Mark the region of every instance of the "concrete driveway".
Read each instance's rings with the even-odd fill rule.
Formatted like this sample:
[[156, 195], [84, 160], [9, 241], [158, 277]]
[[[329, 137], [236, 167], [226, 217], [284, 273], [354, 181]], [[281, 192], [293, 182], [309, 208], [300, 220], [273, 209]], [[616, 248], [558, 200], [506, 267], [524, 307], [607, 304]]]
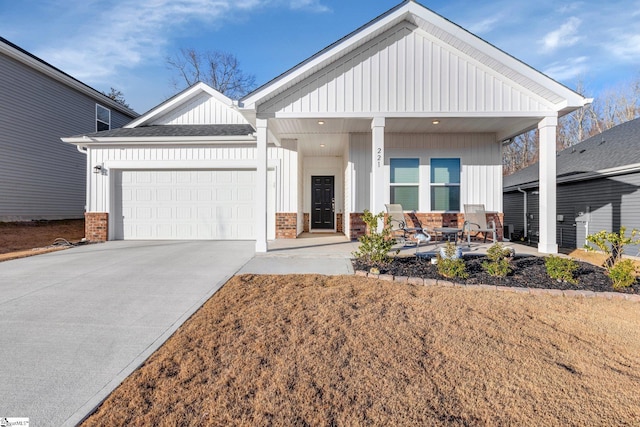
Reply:
[[0, 263], [0, 417], [28, 417], [32, 426], [75, 425], [151, 354], [195, 311], [254, 255], [254, 242], [175, 242], [126, 242], [120, 241], [85, 246], [43, 255]]

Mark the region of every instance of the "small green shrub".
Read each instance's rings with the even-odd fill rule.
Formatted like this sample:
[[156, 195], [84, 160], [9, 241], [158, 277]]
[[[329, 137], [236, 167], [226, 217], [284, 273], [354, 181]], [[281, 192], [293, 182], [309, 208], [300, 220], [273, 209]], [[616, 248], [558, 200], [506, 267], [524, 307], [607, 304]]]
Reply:
[[575, 272], [579, 266], [577, 262], [570, 258], [566, 258], [550, 255], [545, 258], [545, 265], [547, 273], [550, 278], [567, 282], [569, 283], [576, 284], [577, 280], [575, 277]]
[[612, 281], [614, 289], [619, 289], [629, 287], [635, 282], [636, 278], [635, 270], [635, 266], [632, 260], [628, 259], [624, 259], [615, 263], [615, 265], [609, 269], [608, 274]]
[[506, 277], [512, 270], [508, 258], [511, 254], [510, 249], [505, 248], [501, 243], [497, 242], [488, 249], [487, 254], [488, 261], [484, 261], [482, 264], [483, 269], [490, 275], [494, 277]]
[[438, 260], [437, 265], [437, 269], [439, 274], [447, 278], [457, 278], [466, 279], [469, 275], [466, 271], [466, 266], [462, 258], [456, 258], [456, 246], [451, 242], [447, 242], [445, 246], [444, 257], [439, 254], [437, 256]]
[[369, 210], [365, 210], [363, 216], [363, 220], [367, 226], [368, 232], [367, 234], [359, 238], [360, 245], [357, 251], [353, 252], [354, 257], [363, 259], [364, 261], [378, 265], [382, 265], [386, 264], [390, 261], [389, 252], [395, 243], [395, 239], [391, 236], [390, 221], [388, 217], [381, 232], [378, 231], [378, 221], [384, 218], [384, 211], [374, 216]]
[[[610, 270], [617, 262], [621, 261], [625, 246], [630, 245], [635, 245], [640, 244], [640, 231], [636, 229], [632, 229], [630, 238], [626, 236], [626, 227], [621, 226], [619, 232], [608, 232], [604, 230], [597, 233], [588, 235], [585, 240], [589, 243], [584, 246], [587, 251], [595, 251], [598, 249], [608, 256], [604, 264], [605, 269]], [[595, 245], [595, 248], [590, 245], [591, 244]]]

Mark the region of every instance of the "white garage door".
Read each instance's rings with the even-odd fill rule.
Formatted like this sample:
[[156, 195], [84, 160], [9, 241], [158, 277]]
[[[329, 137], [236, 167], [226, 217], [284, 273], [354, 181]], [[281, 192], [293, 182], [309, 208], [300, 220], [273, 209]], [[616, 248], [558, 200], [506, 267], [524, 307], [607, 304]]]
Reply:
[[255, 201], [254, 196], [256, 174], [256, 170], [224, 170], [174, 171], [167, 170], [149, 171], [131, 171], [123, 170], [116, 175], [115, 215], [115, 239], [255, 239]]

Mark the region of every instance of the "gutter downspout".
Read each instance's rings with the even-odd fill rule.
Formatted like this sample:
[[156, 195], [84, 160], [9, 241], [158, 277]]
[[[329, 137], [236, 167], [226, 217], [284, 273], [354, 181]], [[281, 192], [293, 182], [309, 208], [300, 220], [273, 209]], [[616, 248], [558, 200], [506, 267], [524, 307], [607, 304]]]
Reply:
[[77, 150], [87, 156], [86, 169], [86, 179], [85, 192], [86, 190], [85, 199], [85, 214], [88, 210], [89, 204], [89, 200], [91, 184], [90, 180], [92, 179], [91, 174], [91, 168], [90, 161], [88, 153], [88, 148], [80, 146], [81, 145], [76, 145]]
[[527, 225], [528, 220], [527, 209], [528, 209], [527, 204], [527, 192], [519, 187], [518, 186], [517, 191], [522, 193], [524, 196], [524, 209], [523, 207], [524, 212], [523, 217], [524, 215], [524, 238], [527, 238], [528, 232], [527, 233], [528, 227], [528, 223]]

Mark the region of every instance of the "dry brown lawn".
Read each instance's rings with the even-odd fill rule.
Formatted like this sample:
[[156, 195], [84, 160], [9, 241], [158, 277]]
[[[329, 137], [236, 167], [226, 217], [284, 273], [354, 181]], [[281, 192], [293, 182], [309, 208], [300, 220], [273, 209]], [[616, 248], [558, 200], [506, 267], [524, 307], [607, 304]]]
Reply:
[[346, 426], [363, 425], [507, 425], [530, 426], [640, 425], [640, 305], [627, 301], [570, 298], [400, 284], [349, 276], [267, 276], [245, 275], [234, 277], [191, 318], [84, 423], [89, 426], [158, 425], [242, 425], [251, 426], [280, 425]]
[[77, 242], [84, 237], [84, 220], [80, 219], [76, 220], [42, 221], [16, 222], [0, 222], [0, 261], [6, 259], [28, 255], [42, 252], [42, 250], [38, 251], [33, 251], [34, 248], [44, 248], [52, 245], [57, 238], [63, 238], [70, 242]]

